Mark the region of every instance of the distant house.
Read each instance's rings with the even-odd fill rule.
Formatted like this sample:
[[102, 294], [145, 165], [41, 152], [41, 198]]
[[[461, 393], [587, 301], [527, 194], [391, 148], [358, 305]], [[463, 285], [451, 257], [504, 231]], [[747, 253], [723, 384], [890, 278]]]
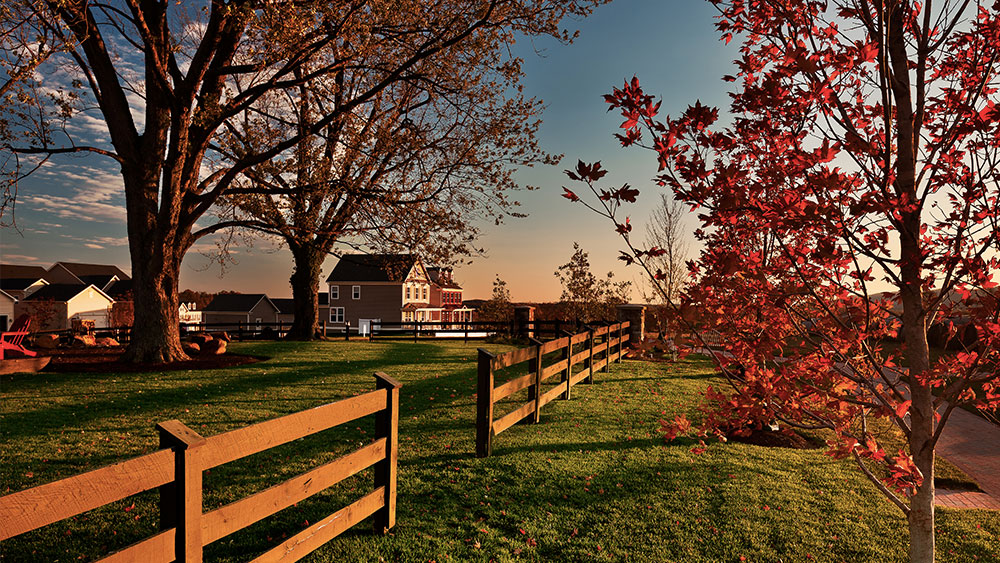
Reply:
[[[295, 321], [294, 302], [294, 298], [272, 298], [271, 300], [279, 310], [278, 317], [278, 321], [290, 326]], [[318, 307], [317, 321], [321, 321], [329, 318], [329, 293], [320, 291], [317, 295]]]
[[461, 287], [454, 283], [450, 270], [436, 269], [433, 276], [418, 257], [411, 255], [388, 254], [343, 255], [327, 280], [329, 291], [329, 322], [334, 323], [348, 322], [365, 334], [371, 323], [448, 321], [457, 322], [472, 313], [461, 303]]
[[195, 302], [191, 302], [189, 303], [181, 303], [179, 307], [179, 323], [182, 325], [195, 325], [203, 323], [203, 311], [197, 310]]
[[279, 308], [264, 294], [218, 294], [202, 311], [202, 319], [209, 329], [233, 330], [239, 326], [260, 328], [264, 325], [278, 322]]
[[109, 327], [109, 315], [114, 300], [93, 284], [54, 283], [45, 286], [17, 302], [15, 306], [15, 315], [28, 314], [33, 318], [32, 330], [62, 330], [71, 328], [73, 320], [93, 321], [96, 328]]
[[473, 320], [474, 310], [468, 307], [463, 301], [463, 288], [454, 281], [452, 267], [429, 267], [427, 271], [431, 281], [431, 299], [430, 304], [433, 309], [439, 309], [439, 311], [432, 311], [432, 319], [447, 323], [460, 323]]
[[11, 295], [5, 291], [0, 290], [0, 332], [8, 330], [13, 322], [14, 316], [14, 307], [17, 300]]
[[19, 300], [49, 284], [49, 280], [46, 277], [47, 273], [45, 269], [39, 266], [32, 266], [0, 264], [0, 290], [7, 292], [14, 300]]

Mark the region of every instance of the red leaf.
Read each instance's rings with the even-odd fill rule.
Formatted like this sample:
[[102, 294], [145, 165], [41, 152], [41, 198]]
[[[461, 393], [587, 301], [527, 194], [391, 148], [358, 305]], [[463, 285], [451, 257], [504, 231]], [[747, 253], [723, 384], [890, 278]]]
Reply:
[[905, 400], [896, 407], [895, 412], [898, 417], [903, 418], [908, 411], [911, 404], [911, 400]]

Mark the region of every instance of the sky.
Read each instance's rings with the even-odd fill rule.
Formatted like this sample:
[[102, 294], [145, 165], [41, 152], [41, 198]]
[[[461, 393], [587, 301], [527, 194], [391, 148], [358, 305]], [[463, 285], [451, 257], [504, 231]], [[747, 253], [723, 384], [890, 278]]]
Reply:
[[[522, 184], [537, 186], [538, 190], [516, 194], [526, 218], [512, 218], [500, 225], [482, 223], [479, 244], [487, 252], [456, 268], [455, 278], [465, 288], [464, 298], [489, 298], [496, 275], [506, 281], [514, 301], [558, 301], [561, 286], [553, 273], [572, 256], [574, 241], [588, 252], [593, 271], [599, 275], [613, 270], [617, 279], [640, 281], [638, 267], [626, 267], [616, 258], [623, 245], [608, 221], [561, 197], [563, 186], [572, 187], [562, 170], [574, 167], [577, 160], [601, 162], [610, 172], [601, 185], [618, 186], [627, 182], [642, 191], [638, 203], [628, 212], [639, 234], [650, 210], [660, 199], [660, 190], [649, 180], [657, 173], [653, 153], [637, 149], [623, 150], [613, 136], [622, 118], [609, 111], [601, 96], [636, 75], [647, 93], [662, 97], [662, 112], [675, 115], [697, 100], [724, 110], [729, 100], [723, 74], [733, 74], [731, 61], [738, 56], [736, 43], [725, 46], [714, 28], [714, 10], [708, 2], [697, 0], [615, 0], [584, 20], [565, 24], [581, 33], [571, 46], [542, 38], [515, 44], [515, 53], [525, 58], [523, 83], [526, 95], [540, 98], [545, 104], [539, 136], [541, 149], [564, 156], [560, 166], [522, 169], [515, 176]], [[58, 158], [21, 187], [16, 214], [17, 227], [0, 230], [0, 262], [48, 266], [56, 261], [111, 263], [130, 271], [121, 178], [104, 158], [91, 156]], [[238, 247], [224, 271], [210, 259], [212, 243], [199, 244], [187, 254], [182, 265], [180, 288], [213, 292], [227, 290], [290, 297], [291, 253], [271, 242], [259, 240], [250, 247]], [[83, 131], [100, 131], [102, 124], [91, 116], [73, 125]], [[323, 281], [338, 260], [331, 256], [323, 266]], [[696, 218], [690, 217], [686, 224], [689, 234], [696, 228]], [[641, 296], [633, 290], [633, 302]]]

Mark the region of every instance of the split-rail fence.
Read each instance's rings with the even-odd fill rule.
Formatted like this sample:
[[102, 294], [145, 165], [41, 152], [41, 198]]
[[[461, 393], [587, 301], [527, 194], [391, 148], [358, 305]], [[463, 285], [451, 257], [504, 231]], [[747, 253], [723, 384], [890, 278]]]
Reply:
[[[0, 497], [0, 540], [4, 540], [154, 488], [160, 488], [160, 532], [99, 560], [103, 563], [138, 561], [148, 563], [176, 561], [186, 563], [201, 562], [204, 546], [247, 527], [374, 465], [374, 490], [358, 500], [310, 526], [253, 560], [257, 563], [297, 561], [372, 514], [376, 533], [384, 533], [394, 526], [396, 502], [399, 392], [401, 384], [383, 373], [375, 373], [377, 390], [206, 438], [174, 419], [157, 425], [162, 450], [54, 482]], [[341, 457], [270, 488], [203, 514], [202, 472], [372, 414], [375, 414], [376, 440]]]
[[[602, 369], [607, 372], [610, 362], [619, 362], [623, 352], [623, 345], [629, 341], [628, 321], [596, 328], [576, 334], [567, 334], [561, 338], [544, 342], [532, 338], [533, 346], [495, 355], [480, 348], [478, 355], [477, 414], [476, 453], [479, 458], [491, 456], [494, 437], [529, 416], [532, 422], [539, 422], [541, 407], [558, 398], [570, 399], [572, 387], [581, 382], [593, 383], [593, 373]], [[527, 402], [498, 418], [494, 419], [494, 408], [497, 403], [524, 389], [528, 390]], [[496, 371], [527, 363], [528, 373], [495, 386]], [[559, 384], [543, 392], [543, 383], [556, 374], [562, 374]], [[558, 361], [545, 366], [543, 360], [545, 356], [561, 351]], [[574, 367], [582, 365], [583, 369], [575, 372]]]

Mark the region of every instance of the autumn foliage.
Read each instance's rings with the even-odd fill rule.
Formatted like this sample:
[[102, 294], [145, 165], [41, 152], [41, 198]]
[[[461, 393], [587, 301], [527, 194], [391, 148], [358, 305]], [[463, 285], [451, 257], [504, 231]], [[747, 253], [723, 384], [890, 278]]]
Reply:
[[[717, 26], [725, 42], [741, 37], [736, 75], [723, 78], [735, 84], [729, 116], [720, 119], [719, 110], [696, 103], [675, 117], [661, 114], [660, 103], [634, 78], [604, 98], [624, 119], [617, 137], [622, 146], [648, 148], [660, 166], [655, 181], [698, 213], [703, 226], [696, 234], [704, 248], [692, 271], [698, 282], [687, 292], [685, 308], [698, 310], [702, 329], [717, 329], [725, 338], [726, 352], [716, 357], [732, 388], [705, 393], [705, 416], [694, 431], [703, 438], [735, 425], [779, 424], [832, 431], [830, 454], [854, 458], [868, 476], [909, 518], [912, 560], [933, 561], [933, 461], [936, 442], [956, 408], [996, 409], [1000, 404], [1000, 303], [996, 289], [1000, 270], [1000, 113], [997, 78], [1000, 55], [1000, 5], [836, 2], [711, 0], [720, 12]], [[598, 164], [580, 163], [568, 176], [587, 185], [598, 200], [592, 204], [566, 189], [565, 198], [582, 201], [611, 220], [629, 248], [621, 258], [642, 264], [662, 250], [637, 247], [629, 237], [629, 220], [622, 207], [636, 200], [633, 188], [607, 189], [597, 185], [605, 173]], [[975, 327], [975, 337], [965, 348], [931, 363], [926, 333], [934, 325], [954, 334], [961, 325]], [[905, 436], [906, 450], [887, 451], [881, 432], [889, 422]], [[668, 438], [686, 431], [687, 420], [664, 423]]]

